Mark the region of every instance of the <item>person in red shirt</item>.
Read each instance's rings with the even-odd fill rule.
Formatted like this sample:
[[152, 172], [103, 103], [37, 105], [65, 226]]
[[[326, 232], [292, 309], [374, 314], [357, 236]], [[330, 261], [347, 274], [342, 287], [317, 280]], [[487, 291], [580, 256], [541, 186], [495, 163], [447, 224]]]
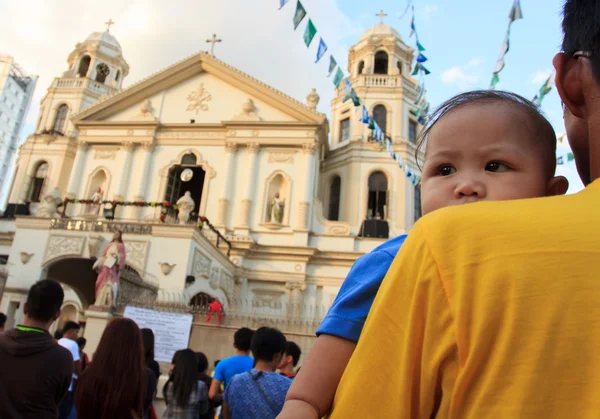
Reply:
[[301, 356], [301, 350], [299, 346], [294, 342], [288, 341], [287, 343], [286, 350], [278, 367], [281, 374], [293, 380], [296, 376], [298, 372], [293, 370], [297, 366]]

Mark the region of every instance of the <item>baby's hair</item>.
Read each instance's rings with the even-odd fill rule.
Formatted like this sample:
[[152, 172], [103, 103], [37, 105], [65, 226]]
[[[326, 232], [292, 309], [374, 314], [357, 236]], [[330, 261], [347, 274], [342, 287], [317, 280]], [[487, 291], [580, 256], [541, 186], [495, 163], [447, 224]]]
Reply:
[[535, 130], [535, 137], [542, 146], [547, 170], [549, 177], [554, 176], [556, 167], [556, 152], [557, 140], [555, 132], [552, 126], [544, 115], [534, 103], [519, 95], [511, 92], [490, 90], [475, 90], [459, 94], [449, 99], [436, 108], [430, 116], [424, 128], [420, 134], [417, 142], [416, 157], [418, 157], [420, 151], [425, 144], [429, 133], [439, 120], [452, 111], [458, 108], [478, 102], [496, 102], [519, 106], [522, 110], [528, 114]]

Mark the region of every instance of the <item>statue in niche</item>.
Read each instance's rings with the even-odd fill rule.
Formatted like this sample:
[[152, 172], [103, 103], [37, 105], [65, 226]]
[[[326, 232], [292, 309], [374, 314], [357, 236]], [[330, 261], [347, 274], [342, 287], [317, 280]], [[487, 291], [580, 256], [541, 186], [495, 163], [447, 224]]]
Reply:
[[94, 263], [93, 268], [99, 272], [95, 286], [95, 292], [96, 300], [94, 306], [113, 308], [116, 305], [120, 273], [125, 266], [126, 260], [126, 253], [121, 231], [115, 231], [113, 235], [113, 239], [104, 250], [101, 257]]
[[270, 222], [274, 224], [280, 224], [283, 222], [284, 208], [284, 204], [280, 197], [279, 192], [276, 192], [273, 199], [271, 203], [270, 216]]
[[186, 224], [189, 220], [190, 214], [193, 210], [195, 206], [195, 201], [191, 197], [191, 191], [186, 191], [184, 195], [176, 202], [178, 209], [178, 216], [179, 224]]
[[98, 211], [100, 207], [99, 203], [102, 201], [103, 196], [103, 192], [100, 186], [98, 189], [94, 192], [90, 198], [92, 202], [92, 203], [89, 208], [89, 213], [92, 214], [98, 214]]

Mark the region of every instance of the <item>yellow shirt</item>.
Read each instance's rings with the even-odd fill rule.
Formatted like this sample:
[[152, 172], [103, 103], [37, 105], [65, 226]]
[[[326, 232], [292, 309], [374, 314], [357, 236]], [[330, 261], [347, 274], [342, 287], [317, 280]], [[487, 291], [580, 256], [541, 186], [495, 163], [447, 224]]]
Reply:
[[371, 310], [356, 350], [339, 385], [331, 418], [459, 418], [463, 419], [500, 418], [600, 418], [600, 179], [576, 195], [506, 202], [483, 203], [443, 209], [430, 214], [417, 223], [388, 272]]

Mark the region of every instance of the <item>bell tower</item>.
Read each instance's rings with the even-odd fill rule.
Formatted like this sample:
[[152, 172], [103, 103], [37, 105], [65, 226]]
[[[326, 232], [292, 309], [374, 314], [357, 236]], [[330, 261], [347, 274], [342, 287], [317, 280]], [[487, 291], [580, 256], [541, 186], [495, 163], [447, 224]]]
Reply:
[[347, 95], [347, 84], [344, 80], [336, 90], [336, 95], [332, 102], [330, 147], [321, 168], [322, 185], [320, 193], [324, 209], [324, 217], [333, 221], [344, 221], [352, 224], [352, 232], [360, 237], [388, 238], [408, 231], [420, 214], [420, 194], [406, 174], [390, 156], [382, 142], [376, 142], [371, 130], [362, 120], [364, 106], [391, 142], [392, 150], [412, 167], [416, 167], [415, 160], [416, 141], [420, 128], [417, 117], [419, 84], [411, 75], [414, 50], [404, 43], [399, 33], [383, 21], [385, 13], [381, 12], [376, 15], [381, 21], [364, 32], [358, 43], [349, 49], [348, 70], [348, 81], [362, 102], [358, 108]]

